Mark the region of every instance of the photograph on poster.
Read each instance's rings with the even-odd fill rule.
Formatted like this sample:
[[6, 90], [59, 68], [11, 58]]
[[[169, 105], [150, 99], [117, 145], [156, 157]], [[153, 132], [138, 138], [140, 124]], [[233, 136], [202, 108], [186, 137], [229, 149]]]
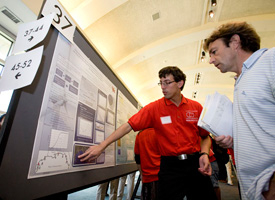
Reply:
[[79, 141], [91, 143], [93, 142], [93, 134], [94, 126], [95, 110], [80, 102], [79, 101], [77, 112], [76, 124], [76, 128], [75, 141]]
[[113, 113], [112, 111], [108, 109], [107, 112], [107, 117], [106, 122], [112, 125], [114, 125], [115, 121], [114, 111]]
[[105, 128], [104, 124], [96, 122], [95, 125], [96, 123], [95, 129], [98, 130], [103, 131], [104, 133], [105, 129]]
[[79, 158], [77, 157], [80, 155], [84, 153], [89, 147], [88, 145], [78, 144], [74, 144], [73, 159], [73, 166], [78, 166], [89, 165], [94, 164], [97, 162], [94, 160], [90, 162], [81, 162]]
[[104, 125], [105, 121], [106, 110], [99, 106], [97, 108], [96, 121], [99, 122], [103, 123]]
[[104, 132], [97, 130], [95, 132], [95, 142], [94, 143], [98, 144], [102, 142], [103, 140], [104, 142], [105, 136]]
[[78, 118], [78, 131], [77, 131], [79, 136], [90, 138], [92, 138], [93, 126], [93, 121], [86, 120], [85, 118], [79, 117]]
[[106, 109], [107, 103], [107, 95], [105, 94], [100, 90], [98, 92], [98, 106], [102, 107], [102, 108]]

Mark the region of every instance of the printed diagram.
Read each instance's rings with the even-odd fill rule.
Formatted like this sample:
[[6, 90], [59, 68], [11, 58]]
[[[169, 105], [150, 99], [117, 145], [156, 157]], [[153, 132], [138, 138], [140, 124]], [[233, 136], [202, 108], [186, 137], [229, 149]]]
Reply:
[[38, 161], [36, 167], [36, 173], [40, 173], [49, 172], [55, 171], [66, 170], [70, 168], [70, 163], [71, 157], [68, 152], [58, 152], [40, 151], [38, 157]]
[[54, 129], [52, 129], [51, 132], [51, 136], [50, 143], [49, 147], [52, 148], [58, 148], [65, 149], [67, 148], [68, 140], [68, 132], [56, 130]]
[[78, 117], [78, 125], [79, 129], [78, 131], [79, 135], [81, 135], [87, 137], [92, 137], [93, 123], [94, 122], [84, 119], [86, 118]]
[[115, 104], [114, 105], [115, 101], [113, 95], [109, 94], [108, 95], [108, 105], [111, 110], [114, 110]]
[[84, 104], [80, 102], [79, 102], [77, 110], [76, 126], [75, 133], [75, 141], [81, 142], [92, 143], [93, 141], [94, 120], [95, 116], [95, 110]]

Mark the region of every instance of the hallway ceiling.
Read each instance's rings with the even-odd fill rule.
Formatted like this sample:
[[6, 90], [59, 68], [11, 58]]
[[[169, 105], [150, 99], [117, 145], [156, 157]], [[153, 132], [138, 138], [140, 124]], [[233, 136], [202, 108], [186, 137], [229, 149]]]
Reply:
[[[160, 87], [156, 84], [159, 82], [158, 71], [162, 68], [169, 65], [178, 66], [187, 76], [185, 87], [182, 92], [184, 96], [198, 101], [203, 104], [207, 94], [211, 94], [217, 91], [228, 96], [232, 100], [233, 96], [234, 80], [234, 73], [221, 74], [218, 69], [211, 65], [206, 61], [201, 61], [203, 40], [218, 26], [223, 23], [230, 21], [246, 21], [254, 26], [262, 39], [261, 46], [269, 48], [275, 46], [275, 0], [217, 0], [217, 6], [211, 7], [211, 0], [59, 0], [67, 10], [107, 63], [126, 85], [131, 92], [143, 106], [163, 96]], [[209, 18], [209, 10], [213, 10], [215, 14], [213, 18]], [[200, 82], [196, 83], [195, 78], [200, 73]], [[208, 60], [208, 54], [206, 54], [206, 60]]]

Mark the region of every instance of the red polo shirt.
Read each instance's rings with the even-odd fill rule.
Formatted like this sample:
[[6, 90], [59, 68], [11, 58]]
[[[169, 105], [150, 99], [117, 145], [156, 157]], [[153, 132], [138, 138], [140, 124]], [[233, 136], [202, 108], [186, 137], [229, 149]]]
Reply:
[[137, 131], [152, 127], [156, 132], [159, 145], [159, 149], [162, 156], [176, 156], [184, 153], [187, 154], [191, 154], [200, 151], [200, 137], [204, 137], [209, 135], [209, 133], [203, 129], [197, 126], [198, 119], [202, 110], [202, 106], [197, 102], [186, 98], [182, 95], [182, 100], [178, 108], [173, 102], [164, 98], [164, 97], [156, 101], [149, 104], [143, 108], [136, 114], [131, 117], [128, 122], [134, 131]]
[[145, 183], [153, 182], [158, 180], [158, 174], [160, 167], [160, 153], [158, 147], [157, 138], [154, 129], [150, 128], [151, 129], [146, 129], [138, 134], [137, 134], [135, 142], [135, 154], [140, 156], [140, 164], [142, 172], [142, 182]]

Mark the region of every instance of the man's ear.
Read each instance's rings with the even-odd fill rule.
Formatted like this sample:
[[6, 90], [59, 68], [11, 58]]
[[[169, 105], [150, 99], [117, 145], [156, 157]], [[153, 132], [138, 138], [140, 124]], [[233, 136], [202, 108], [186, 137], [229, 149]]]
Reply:
[[184, 82], [182, 79], [181, 81], [177, 82], [179, 88], [181, 88], [183, 86]]
[[230, 42], [230, 46], [234, 48], [235, 49], [237, 49], [241, 47], [241, 43], [240, 38], [238, 34], [235, 34], [231, 37]]

